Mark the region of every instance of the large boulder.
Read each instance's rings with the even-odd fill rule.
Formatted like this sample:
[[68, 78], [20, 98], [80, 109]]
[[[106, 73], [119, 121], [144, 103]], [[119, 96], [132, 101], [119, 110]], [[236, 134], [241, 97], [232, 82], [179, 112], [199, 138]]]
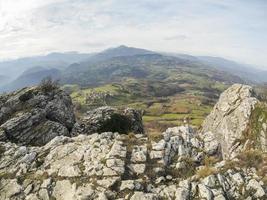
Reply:
[[109, 131], [114, 132], [125, 134], [131, 132], [138, 134], [143, 134], [144, 132], [142, 121], [142, 115], [139, 111], [129, 108], [122, 110], [107, 106], [97, 108], [91, 111], [89, 111], [83, 116], [81, 118], [80, 122], [75, 125], [75, 129], [73, 131], [73, 135], [84, 134], [89, 134], [105, 132]]
[[202, 136], [204, 140], [206, 149], [210, 154], [221, 154], [223, 158], [231, 158], [237, 155], [244, 146], [241, 146], [239, 141], [243, 138], [244, 132], [248, 129], [253, 111], [259, 101], [255, 98], [255, 94], [251, 86], [243, 85], [239, 84], [235, 84], [229, 88], [221, 94], [219, 100], [209, 115], [205, 120], [202, 126]]
[[43, 145], [45, 144], [55, 137], [61, 135], [69, 136], [75, 122], [75, 118], [71, 98], [61, 90], [57, 88], [54, 88], [49, 91], [44, 90], [39, 86], [37, 87], [25, 88], [18, 91], [0, 96], [0, 140], [7, 140], [16, 143], [26, 145]]

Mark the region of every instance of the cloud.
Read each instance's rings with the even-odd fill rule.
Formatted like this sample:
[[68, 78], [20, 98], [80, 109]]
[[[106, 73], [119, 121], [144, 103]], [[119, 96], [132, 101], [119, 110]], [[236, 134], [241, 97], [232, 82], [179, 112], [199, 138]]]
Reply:
[[267, 24], [265, 20], [267, 16], [267, 3], [263, 0], [226, 0], [222, 1], [206, 0], [145, 0], [141, 1], [125, 0], [29, 0], [0, 0], [0, 59], [20, 57], [48, 53], [52, 51], [81, 51], [85, 52], [98, 51], [105, 48], [122, 44], [146, 48], [154, 50], [195, 54], [221, 56], [259, 65], [267, 65], [266, 57], [267, 51]]

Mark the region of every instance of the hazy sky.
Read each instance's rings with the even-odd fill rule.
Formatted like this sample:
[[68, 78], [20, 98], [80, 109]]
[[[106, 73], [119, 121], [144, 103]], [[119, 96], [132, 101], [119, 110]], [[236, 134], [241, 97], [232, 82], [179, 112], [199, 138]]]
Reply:
[[56, 51], [74, 51], [89, 52], [101, 50], [105, 48], [124, 44], [130, 46], [139, 47], [161, 51], [185, 53], [196, 55], [207, 55], [220, 56], [244, 62], [267, 67], [267, 0], [0, 0], [0, 59], [5, 59], [35, 55], [44, 54]]

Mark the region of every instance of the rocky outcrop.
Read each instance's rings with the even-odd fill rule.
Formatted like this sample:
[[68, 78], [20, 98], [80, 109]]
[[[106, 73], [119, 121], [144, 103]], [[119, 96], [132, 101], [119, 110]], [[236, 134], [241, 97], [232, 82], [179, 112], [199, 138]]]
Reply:
[[[65, 112], [61, 112], [70, 105], [61, 101], [65, 94], [57, 90], [63, 97], [57, 98], [58, 93], [48, 94], [34, 91], [33, 95], [20, 97], [29, 89], [3, 97], [2, 105], [20, 105], [22, 100], [29, 109], [24, 108], [19, 110], [22, 114], [14, 113], [11, 117], [1, 118], [6, 126], [0, 129], [0, 138], [4, 142], [0, 142], [0, 199], [10, 199], [41, 200], [56, 199], [61, 200], [92, 199], [105, 200], [109, 199], [150, 200], [172, 199], [183, 200], [200, 199], [217, 200], [240, 199], [267, 199], [267, 181], [266, 176], [267, 156], [262, 147], [266, 144], [262, 142], [265, 136], [267, 113], [258, 108], [258, 101], [254, 97], [250, 87], [241, 85], [234, 85], [223, 94], [212, 112], [205, 122], [201, 134], [187, 125], [169, 128], [158, 137], [153, 137], [149, 134], [143, 134], [143, 128], [140, 114], [136, 110], [128, 109], [121, 111], [108, 107], [103, 107], [87, 113], [80, 124], [76, 124], [70, 134], [68, 124], [72, 126], [74, 122], [70, 123], [61, 123]], [[51, 136], [51, 141], [42, 146], [29, 146], [11, 139], [7, 132], [18, 134], [19, 130], [30, 130], [36, 141]], [[260, 134], [250, 135], [246, 141], [258, 140], [261, 148], [252, 149], [243, 148], [240, 141], [239, 149], [234, 148], [233, 138], [243, 140], [244, 133], [251, 133], [254, 125], [259, 128]], [[54, 127], [56, 122], [58, 126], [55, 130], [65, 127], [68, 134], [54, 137]], [[42, 128], [43, 134], [38, 135], [37, 127]], [[7, 104], [7, 99], [15, 99], [12, 104]], [[53, 107], [50, 102], [58, 102]], [[46, 125], [40, 123], [36, 125], [39, 119]], [[44, 105], [40, 102], [39, 99], [44, 99]], [[34, 108], [32, 102], [38, 102]], [[45, 112], [45, 119], [40, 117]], [[231, 160], [221, 159], [222, 156]], [[229, 147], [230, 152], [224, 148]], [[5, 109], [0, 111], [4, 114]], [[70, 135], [74, 137], [66, 137]]]
[[61, 135], [69, 136], [75, 122], [75, 118], [72, 106], [71, 98], [61, 90], [56, 88], [50, 91], [44, 91], [39, 87], [35, 87], [31, 88], [27, 88], [5, 95], [0, 96], [0, 140], [10, 141], [18, 144], [29, 145], [43, 145], [45, 144], [55, 137]]
[[91, 111], [89, 111], [83, 116], [81, 118], [80, 122], [76, 124], [72, 134], [77, 135], [82, 133], [85, 134], [89, 134], [105, 132], [111, 131], [112, 132], [118, 132], [123, 134], [131, 132], [138, 134], [144, 133], [142, 121], [142, 117], [141, 112], [130, 108], [124, 110], [120, 110], [109, 106], [105, 106], [103, 107], [97, 108]]
[[210, 114], [205, 120], [203, 124], [202, 132], [205, 143], [206, 150], [211, 154], [216, 154], [221, 153], [223, 158], [232, 158], [237, 155], [237, 153], [244, 147], [239, 145], [237, 141], [239, 141], [243, 136], [244, 131], [248, 128], [251, 115], [256, 105], [259, 101], [255, 98], [254, 93], [252, 87], [245, 85], [235, 84], [222, 93], [217, 103]]

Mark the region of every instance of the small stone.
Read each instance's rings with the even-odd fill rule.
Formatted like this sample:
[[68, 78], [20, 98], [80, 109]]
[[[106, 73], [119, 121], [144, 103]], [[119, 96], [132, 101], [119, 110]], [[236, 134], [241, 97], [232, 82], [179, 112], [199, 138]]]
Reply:
[[49, 179], [45, 179], [41, 185], [41, 188], [47, 188], [51, 185], [52, 181], [51, 178], [47, 178]]
[[40, 200], [37, 195], [38, 194], [28, 194], [30, 195], [26, 196], [25, 200]]
[[236, 173], [232, 175], [231, 178], [237, 185], [240, 185], [244, 183], [243, 177], [242, 177], [240, 173]]
[[211, 187], [215, 187], [216, 185], [216, 179], [214, 175], [210, 175], [210, 176], [204, 178], [202, 181], [206, 186]]
[[109, 168], [104, 168], [103, 171], [103, 176], [116, 176], [117, 175], [116, 171], [113, 170]]
[[58, 174], [58, 176], [69, 177], [75, 177], [79, 176], [81, 172], [78, 166], [73, 166], [65, 165], [67, 166], [63, 166], [59, 169]]
[[0, 199], [8, 199], [13, 196], [20, 193], [22, 189], [22, 187], [18, 184], [16, 179], [6, 180], [2, 179], [4, 180], [0, 180], [0, 184], [4, 187], [1, 188], [0, 197]]
[[161, 140], [157, 143], [152, 143], [152, 149], [156, 151], [161, 151], [165, 149], [166, 142], [163, 140]]
[[162, 175], [161, 177], [157, 178], [155, 182], [157, 184], [158, 184], [165, 181], [165, 179]]
[[125, 180], [127, 181], [123, 181], [121, 182], [120, 191], [122, 191], [126, 189], [133, 190], [135, 187], [134, 181], [132, 180]]
[[222, 195], [224, 194], [219, 194], [219, 195], [214, 197], [214, 200], [228, 200]]
[[109, 188], [113, 186], [120, 178], [118, 177], [110, 177], [112, 178], [107, 178], [100, 180], [97, 181], [97, 184], [105, 188]]
[[138, 175], [143, 174], [145, 171], [146, 165], [144, 164], [131, 164], [130, 167], [131, 170]]
[[33, 185], [31, 184], [29, 185], [28, 185], [26, 189], [25, 188], [24, 192], [27, 196], [32, 190], [33, 188]]
[[42, 189], [40, 190], [39, 191], [39, 196], [41, 200], [49, 200], [49, 198], [50, 200], [49, 195], [46, 189]]
[[75, 192], [75, 188], [71, 183], [69, 180], [64, 180], [60, 181], [57, 181], [53, 191], [53, 196], [58, 200], [74, 199]]
[[164, 152], [162, 151], [151, 151], [150, 154], [150, 158], [153, 159], [162, 159], [164, 155]]
[[147, 153], [147, 149], [146, 146], [135, 146], [132, 152], [131, 161], [131, 162], [136, 163], [141, 162], [145, 162], [146, 160]]
[[138, 192], [134, 192], [134, 193], [130, 199], [131, 200], [153, 200], [157, 199], [155, 194], [148, 193]]
[[167, 175], [166, 178], [168, 180], [172, 180], [173, 177], [171, 175]]
[[175, 195], [176, 198], [174, 199], [179, 200], [188, 200], [190, 195], [189, 192], [190, 191], [184, 188], [177, 188]]
[[254, 179], [251, 179], [248, 184], [247, 187], [247, 189], [254, 189], [256, 191], [254, 195], [254, 197], [259, 198], [261, 198], [265, 196], [265, 192], [263, 188], [262, 187], [259, 182]]
[[212, 200], [213, 198], [213, 194], [211, 190], [209, 188], [202, 184], [198, 184], [199, 191], [200, 197], [205, 199], [208, 200]]
[[186, 166], [184, 162], [178, 162], [175, 167], [177, 169], [184, 169]]
[[108, 200], [108, 199], [104, 192], [100, 192], [102, 193], [99, 193], [97, 198], [95, 199], [98, 200]]

